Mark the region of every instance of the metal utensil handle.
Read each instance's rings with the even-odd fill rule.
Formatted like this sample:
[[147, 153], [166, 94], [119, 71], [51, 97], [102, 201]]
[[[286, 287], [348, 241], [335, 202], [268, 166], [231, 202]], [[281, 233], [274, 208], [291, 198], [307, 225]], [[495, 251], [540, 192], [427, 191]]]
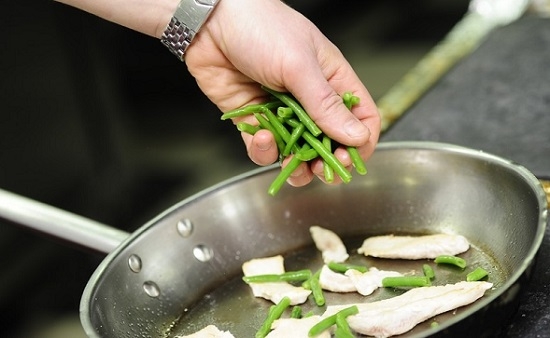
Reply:
[[129, 233], [120, 230], [89, 219], [54, 207], [4, 190], [0, 190], [0, 217], [28, 228], [34, 229], [38, 231], [105, 254], [111, 252], [124, 240], [129, 237]]

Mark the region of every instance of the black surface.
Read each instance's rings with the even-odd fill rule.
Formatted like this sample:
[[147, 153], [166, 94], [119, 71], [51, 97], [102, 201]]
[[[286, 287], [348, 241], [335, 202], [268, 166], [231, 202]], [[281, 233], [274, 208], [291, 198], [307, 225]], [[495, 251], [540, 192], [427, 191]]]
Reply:
[[[381, 142], [401, 140], [425, 140], [451, 143], [481, 150], [510, 159], [526, 167], [540, 178], [550, 178], [550, 20], [529, 16], [493, 32], [479, 48], [450, 72], [405, 115], [381, 137]], [[530, 283], [521, 297], [519, 310], [508, 331], [509, 337], [550, 337], [550, 229], [546, 233]]]

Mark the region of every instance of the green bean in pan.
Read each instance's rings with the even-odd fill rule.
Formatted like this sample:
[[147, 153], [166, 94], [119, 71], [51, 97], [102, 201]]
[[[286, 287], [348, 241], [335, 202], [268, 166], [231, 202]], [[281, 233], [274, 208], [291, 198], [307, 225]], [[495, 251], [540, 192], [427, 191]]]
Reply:
[[355, 338], [354, 334], [353, 334], [347, 321], [347, 318], [341, 314], [337, 314], [336, 317], [336, 323], [335, 338]]
[[478, 281], [482, 279], [487, 276], [488, 276], [488, 272], [484, 269], [480, 267], [477, 267], [476, 269], [467, 274], [466, 280], [470, 282], [473, 281]]
[[345, 263], [329, 262], [327, 265], [331, 270], [337, 272], [344, 273], [348, 270], [353, 269], [351, 270], [356, 270], [362, 273], [368, 272], [368, 268], [366, 266], [350, 264], [349, 263]]
[[382, 286], [385, 287], [399, 288], [402, 287], [419, 287], [430, 286], [431, 282], [429, 278], [425, 276], [397, 276], [395, 277], [387, 277], [383, 278], [382, 282]]
[[229, 111], [221, 115], [221, 120], [225, 120], [243, 116], [251, 115], [255, 112], [260, 112], [261, 108], [264, 107], [270, 109], [274, 109], [278, 107], [282, 104], [280, 100], [275, 100], [269, 102], [249, 105]]
[[349, 183], [352, 178], [351, 174], [344, 166], [335, 156], [332, 152], [328, 151], [323, 145], [321, 141], [316, 138], [312, 134], [307, 131], [303, 132], [302, 137], [310, 144], [312, 148], [316, 150], [319, 154], [334, 170], [341, 178], [344, 183]]
[[280, 318], [283, 313], [290, 305], [290, 299], [286, 296], [281, 299], [281, 301], [272, 308], [269, 312], [264, 322], [261, 327], [256, 333], [255, 338], [263, 338], [267, 336], [271, 329], [271, 327], [274, 321]]
[[306, 112], [297, 101], [289, 95], [285, 93], [278, 92], [264, 86], [262, 88], [269, 93], [278, 99], [292, 109], [299, 119], [314, 136], [319, 136], [322, 132], [320, 129]]
[[322, 288], [320, 285], [319, 280], [321, 270], [319, 270], [309, 279], [309, 283], [315, 303], [319, 306], [323, 306], [325, 303], [325, 299]]
[[243, 279], [246, 283], [255, 283], [278, 282], [299, 282], [307, 280], [312, 276], [311, 270], [307, 269], [302, 270], [291, 271], [280, 274], [267, 274], [248, 276], [244, 276]]
[[299, 306], [294, 306], [291, 312], [291, 313], [290, 317], [293, 318], [299, 319], [302, 318], [302, 308]]
[[441, 255], [437, 257], [436, 257], [434, 261], [437, 264], [444, 264], [453, 265], [463, 269], [467, 266], [467, 264], [465, 260], [459, 257], [450, 255]]
[[432, 267], [428, 264], [423, 264], [423, 270], [424, 276], [432, 280], [435, 278], [435, 273]]
[[313, 337], [318, 335], [332, 326], [336, 324], [337, 315], [343, 318], [347, 318], [349, 316], [357, 314], [359, 311], [357, 306], [354, 305], [349, 307], [345, 308], [333, 315], [327, 317], [322, 320], [316, 324], [309, 330], [308, 335], [309, 337]]

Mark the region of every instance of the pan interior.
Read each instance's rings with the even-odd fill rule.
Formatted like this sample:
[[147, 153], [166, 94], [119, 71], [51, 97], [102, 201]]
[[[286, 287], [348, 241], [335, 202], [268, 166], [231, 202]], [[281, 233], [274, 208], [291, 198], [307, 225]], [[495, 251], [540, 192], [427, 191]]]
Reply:
[[[170, 334], [191, 331], [207, 324], [231, 323], [237, 337], [246, 337], [256, 330], [268, 304], [260, 299], [253, 299], [246, 285], [240, 281], [241, 265], [249, 259], [280, 254], [287, 256], [287, 270], [308, 267], [316, 270], [320, 265], [318, 252], [312, 247], [309, 226], [318, 225], [332, 230], [344, 238], [352, 251], [366, 236], [391, 233], [400, 234], [457, 233], [468, 238], [474, 247], [465, 256], [472, 264], [476, 263], [491, 271], [490, 278], [498, 287], [472, 306], [457, 313], [438, 317], [444, 327], [464, 319], [502, 295], [528, 269], [541, 242], [546, 222], [546, 204], [539, 182], [523, 168], [487, 154], [449, 145], [404, 142], [379, 145], [368, 164], [369, 174], [355, 177], [349, 185], [330, 186], [317, 182], [298, 189], [284, 187], [275, 198], [267, 194], [267, 188], [279, 172], [278, 168], [264, 168], [223, 183], [186, 200], [163, 213], [135, 233], [102, 263], [88, 284], [82, 298], [81, 315], [84, 328], [91, 337], [164, 337]], [[373, 261], [358, 257], [372, 267], [395, 269], [381, 260]], [[442, 280], [462, 278], [460, 273], [440, 270]], [[418, 269], [420, 262], [399, 263], [399, 270]], [[419, 335], [429, 335], [434, 331], [424, 325], [414, 331]], [[390, 291], [380, 290], [374, 297], [386, 297]]]
[[[188, 335], [198, 331], [208, 325], [215, 324], [219, 329], [229, 331], [237, 337], [253, 337], [265, 319], [272, 303], [266, 300], [254, 298], [249, 287], [244, 283], [239, 275], [206, 295], [196, 304], [185, 311], [181, 318], [174, 325], [169, 336]], [[355, 249], [349, 251], [351, 255], [349, 262], [355, 264], [400, 272], [404, 274], [422, 275], [422, 264], [428, 264], [433, 267], [437, 276], [432, 285], [442, 285], [466, 280], [466, 275], [477, 267], [481, 267], [488, 271], [490, 276], [487, 280], [494, 284], [494, 288], [486, 292], [487, 297], [502, 287], [508, 275], [495, 258], [489, 255], [478, 247], [472, 246], [466, 253], [459, 255], [468, 262], [468, 267], [464, 270], [453, 266], [437, 265], [431, 260], [400, 260], [378, 259], [357, 254]], [[380, 288], [370, 295], [365, 297], [355, 293], [340, 293], [324, 292], [326, 304], [337, 305], [376, 301], [392, 297], [405, 292], [405, 290]], [[323, 265], [320, 253], [311, 245], [285, 255], [285, 266], [289, 272], [306, 268], [316, 271]], [[456, 317], [459, 313], [469, 312], [472, 306], [468, 306], [436, 316], [432, 319], [417, 326], [412, 330], [400, 336], [405, 337], [423, 336], [427, 332], [434, 331], [432, 324], [442, 325]], [[301, 305], [303, 313], [312, 313], [321, 315], [327, 306], [319, 307], [314, 304], [313, 300], [309, 299], [305, 304]], [[348, 248], [358, 248], [362, 243], [356, 238], [346, 238], [345, 243]]]

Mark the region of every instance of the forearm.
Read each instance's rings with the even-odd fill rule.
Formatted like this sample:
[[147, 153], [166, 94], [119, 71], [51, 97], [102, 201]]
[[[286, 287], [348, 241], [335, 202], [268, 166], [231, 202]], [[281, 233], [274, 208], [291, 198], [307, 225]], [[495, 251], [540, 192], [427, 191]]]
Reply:
[[75, 7], [107, 20], [153, 37], [160, 38], [177, 7], [179, 0], [54, 0], [74, 7]]

